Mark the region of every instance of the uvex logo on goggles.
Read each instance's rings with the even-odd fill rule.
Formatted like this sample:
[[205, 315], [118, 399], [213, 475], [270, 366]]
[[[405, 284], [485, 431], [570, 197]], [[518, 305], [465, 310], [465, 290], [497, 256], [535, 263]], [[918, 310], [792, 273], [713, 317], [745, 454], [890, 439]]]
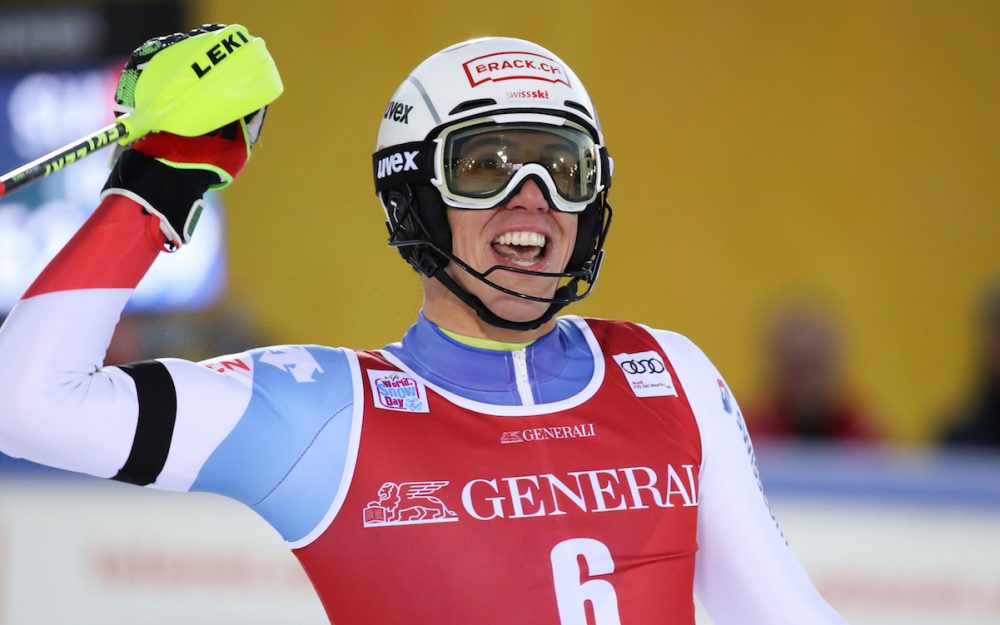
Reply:
[[415, 182], [425, 181], [432, 176], [433, 169], [432, 165], [434, 142], [411, 142], [394, 146], [377, 151], [373, 156], [373, 170], [376, 186], [376, 193], [404, 184]]
[[419, 152], [416, 150], [393, 153], [378, 160], [377, 165], [377, 171], [376, 175], [377, 179], [383, 179], [394, 173], [398, 173], [406, 171], [418, 171], [415, 158]]

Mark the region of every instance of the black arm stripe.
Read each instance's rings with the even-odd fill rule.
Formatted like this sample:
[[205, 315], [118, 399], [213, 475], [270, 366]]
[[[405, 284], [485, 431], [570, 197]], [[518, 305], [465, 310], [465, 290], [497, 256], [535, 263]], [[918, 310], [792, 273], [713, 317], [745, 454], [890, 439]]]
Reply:
[[165, 366], [158, 361], [146, 361], [118, 367], [134, 380], [138, 398], [138, 418], [135, 435], [130, 454], [124, 465], [112, 479], [144, 486], [154, 482], [164, 467], [169, 450], [175, 423], [177, 407], [176, 390], [171, 377]]

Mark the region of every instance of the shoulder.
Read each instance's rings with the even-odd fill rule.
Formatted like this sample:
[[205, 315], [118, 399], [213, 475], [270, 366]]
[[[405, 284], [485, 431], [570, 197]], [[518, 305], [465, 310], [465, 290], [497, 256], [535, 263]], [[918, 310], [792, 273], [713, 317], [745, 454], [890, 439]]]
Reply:
[[[679, 380], [701, 423], [707, 414], [716, 415], [720, 409], [732, 414], [735, 404], [724, 378], [713, 363], [698, 345], [688, 337], [678, 332], [650, 327], [644, 324], [627, 321], [586, 318], [581, 320], [593, 330], [595, 337], [602, 335], [607, 338], [612, 338], [627, 335], [639, 336], [660, 348]], [[604, 348], [610, 345], [598, 338]]]
[[243, 352], [216, 357], [199, 363], [207, 369], [231, 378], [252, 389], [255, 395], [265, 395], [283, 399], [290, 395], [312, 398], [333, 395], [349, 397], [352, 381], [356, 377], [357, 359], [352, 350], [315, 345], [277, 345], [256, 348]]
[[327, 376], [349, 365], [354, 355], [351, 350], [315, 345], [278, 345], [257, 348], [238, 353], [220, 356], [198, 363], [210, 369], [222, 374], [246, 374], [256, 381], [262, 377], [272, 377], [278, 380], [290, 380], [296, 382], [311, 382]]
[[691, 367], [700, 370], [710, 370], [714, 372], [715, 368], [711, 361], [701, 348], [693, 340], [678, 332], [653, 328], [642, 326], [662, 347], [667, 356], [677, 366]]
[[297, 368], [305, 368], [320, 374], [326, 373], [322, 369], [324, 365], [335, 366], [341, 366], [348, 363], [354, 356], [354, 350], [310, 344], [296, 344], [294, 345], [279, 345], [257, 348], [248, 352], [262, 365], [266, 365], [293, 374]]
[[636, 336], [650, 336], [662, 349], [675, 366], [693, 366], [699, 368], [714, 367], [703, 351], [688, 337], [675, 331], [654, 328], [638, 322], [590, 317], [563, 316], [559, 318], [560, 323], [586, 324], [600, 344], [614, 337], [629, 335]]

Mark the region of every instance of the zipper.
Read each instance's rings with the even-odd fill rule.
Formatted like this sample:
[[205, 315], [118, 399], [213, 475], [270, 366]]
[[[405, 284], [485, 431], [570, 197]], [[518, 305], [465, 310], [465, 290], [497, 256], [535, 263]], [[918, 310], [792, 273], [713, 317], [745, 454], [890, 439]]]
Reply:
[[535, 405], [530, 383], [527, 364], [527, 348], [511, 351], [515, 372], [515, 379], [519, 395], [523, 405], [528, 406]]

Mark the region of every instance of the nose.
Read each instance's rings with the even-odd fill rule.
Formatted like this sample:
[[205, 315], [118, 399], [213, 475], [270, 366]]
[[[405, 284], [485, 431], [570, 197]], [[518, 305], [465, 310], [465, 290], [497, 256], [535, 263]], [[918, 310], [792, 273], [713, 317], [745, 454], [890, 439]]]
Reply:
[[513, 209], [532, 210], [546, 212], [551, 208], [545, 196], [537, 182], [532, 178], [527, 178], [521, 185], [516, 194], [509, 199], [506, 204], [506, 208]]

